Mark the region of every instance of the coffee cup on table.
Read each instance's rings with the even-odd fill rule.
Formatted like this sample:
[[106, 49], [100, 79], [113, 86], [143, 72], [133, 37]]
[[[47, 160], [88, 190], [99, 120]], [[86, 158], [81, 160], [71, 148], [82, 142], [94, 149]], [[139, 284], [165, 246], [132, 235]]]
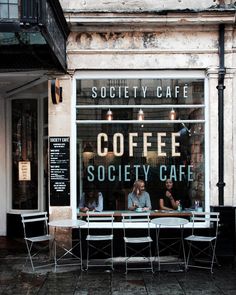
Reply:
[[139, 207], [137, 208], [136, 209], [137, 212], [142, 212], [144, 210], [140, 207]]

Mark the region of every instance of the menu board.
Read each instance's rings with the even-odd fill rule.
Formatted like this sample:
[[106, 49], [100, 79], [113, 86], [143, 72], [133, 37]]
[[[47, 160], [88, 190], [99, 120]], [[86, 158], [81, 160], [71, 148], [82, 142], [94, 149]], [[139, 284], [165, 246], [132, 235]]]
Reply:
[[50, 206], [70, 206], [70, 137], [49, 137], [49, 159], [50, 171], [49, 169], [50, 175]]

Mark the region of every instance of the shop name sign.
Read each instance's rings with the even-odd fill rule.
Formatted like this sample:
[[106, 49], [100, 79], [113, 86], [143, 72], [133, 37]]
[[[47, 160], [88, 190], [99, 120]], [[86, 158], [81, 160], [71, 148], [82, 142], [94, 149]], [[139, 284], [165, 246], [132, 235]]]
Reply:
[[[107, 179], [112, 182], [117, 180], [122, 181], [130, 181], [133, 174], [137, 180], [140, 176], [139, 173], [145, 176], [145, 181], [148, 180], [150, 169], [150, 165], [130, 164], [126, 165], [110, 165], [106, 168], [103, 164], [96, 167], [93, 165], [88, 165], [87, 170], [87, 181], [95, 181], [95, 174], [97, 177], [98, 181], [105, 181]], [[160, 165], [159, 168], [160, 181], [165, 181], [168, 177], [176, 181], [181, 181], [185, 179], [188, 181], [193, 181], [193, 165]], [[149, 149], [152, 148], [152, 143], [149, 139], [156, 135], [156, 149], [157, 157], [167, 157], [167, 154], [165, 150], [167, 140], [169, 140], [166, 132], [159, 132], [154, 135], [152, 132], [144, 132], [142, 135], [142, 153], [143, 157], [147, 157]], [[112, 138], [113, 152], [115, 157], [120, 157], [124, 155], [124, 135], [121, 133], [115, 133]], [[108, 156], [108, 147], [103, 147], [105, 143], [108, 143], [109, 139], [108, 135], [105, 133], [99, 133], [97, 137], [97, 156], [104, 157]], [[179, 132], [175, 133], [170, 133], [171, 145], [171, 157], [179, 157], [182, 155], [176, 149], [181, 145], [176, 139], [181, 136]], [[133, 157], [135, 149], [138, 149], [138, 133], [128, 133], [129, 157]]]
[[127, 99], [131, 97], [134, 98], [140, 97], [146, 98], [150, 96], [151, 93], [153, 95], [157, 98], [177, 98], [181, 95], [184, 98], [188, 98], [188, 85], [186, 84], [182, 86], [177, 85], [173, 86], [168, 85], [164, 87], [160, 85], [155, 86], [154, 90], [153, 92], [153, 88], [149, 88], [148, 86], [140, 86], [142, 87], [134, 86], [131, 87], [127, 86], [112, 86], [108, 87], [104, 86], [99, 87], [99, 88], [94, 86], [91, 90], [91, 97], [95, 99], [98, 98], [127, 98]]

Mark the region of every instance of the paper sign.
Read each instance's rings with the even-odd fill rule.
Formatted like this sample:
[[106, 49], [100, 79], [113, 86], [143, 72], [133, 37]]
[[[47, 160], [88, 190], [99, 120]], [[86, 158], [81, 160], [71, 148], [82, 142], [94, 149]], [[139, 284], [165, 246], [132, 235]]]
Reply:
[[31, 181], [31, 165], [30, 161], [21, 161], [18, 163], [19, 177], [19, 181]]

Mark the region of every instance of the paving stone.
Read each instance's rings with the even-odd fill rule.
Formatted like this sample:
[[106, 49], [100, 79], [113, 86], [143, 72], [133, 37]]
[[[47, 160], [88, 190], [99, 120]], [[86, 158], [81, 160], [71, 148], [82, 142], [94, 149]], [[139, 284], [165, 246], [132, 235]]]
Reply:
[[187, 272], [175, 272], [163, 271], [154, 273], [143, 271], [131, 271], [126, 275], [124, 272], [125, 268], [119, 265], [114, 272], [108, 271], [101, 268], [92, 269], [86, 272], [81, 270], [68, 267], [60, 267], [56, 273], [53, 268], [49, 268], [42, 270], [33, 272], [29, 267], [27, 271], [23, 268], [25, 261], [26, 252], [11, 249], [10, 253], [0, 246], [0, 295], [35, 295], [109, 295], [191, 295], [236, 295], [236, 269], [232, 268], [232, 264], [226, 264], [215, 269], [212, 276], [208, 270], [192, 269]]

